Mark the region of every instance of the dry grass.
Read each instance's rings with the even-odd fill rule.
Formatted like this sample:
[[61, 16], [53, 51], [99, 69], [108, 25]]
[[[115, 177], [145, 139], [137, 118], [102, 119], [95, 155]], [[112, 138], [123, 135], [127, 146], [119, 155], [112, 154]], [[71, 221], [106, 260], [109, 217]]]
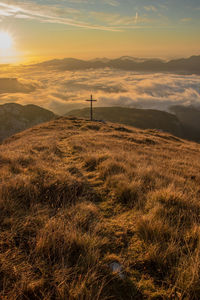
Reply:
[[[119, 125], [95, 123], [83, 120], [60, 118], [49, 123], [35, 127], [8, 139], [0, 147], [0, 220], [1, 224], [0, 239], [0, 299], [87, 299], [200, 299], [200, 294], [200, 190], [199, 186], [200, 180], [200, 146], [154, 130], [145, 131], [121, 127]], [[110, 265], [113, 261], [122, 265], [123, 277], [112, 271]]]

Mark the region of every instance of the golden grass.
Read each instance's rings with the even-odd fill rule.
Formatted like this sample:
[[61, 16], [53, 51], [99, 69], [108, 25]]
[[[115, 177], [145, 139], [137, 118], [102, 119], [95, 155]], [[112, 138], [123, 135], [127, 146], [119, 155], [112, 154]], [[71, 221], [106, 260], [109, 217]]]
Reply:
[[[60, 118], [49, 123], [40, 125], [11, 137], [0, 146], [0, 225], [0, 299], [160, 299], [200, 299], [200, 294], [200, 187], [200, 148], [199, 144], [188, 142], [154, 130], [139, 130], [112, 124], [95, 123], [74, 118]], [[122, 266], [123, 277], [112, 271], [111, 265], [114, 261]]]

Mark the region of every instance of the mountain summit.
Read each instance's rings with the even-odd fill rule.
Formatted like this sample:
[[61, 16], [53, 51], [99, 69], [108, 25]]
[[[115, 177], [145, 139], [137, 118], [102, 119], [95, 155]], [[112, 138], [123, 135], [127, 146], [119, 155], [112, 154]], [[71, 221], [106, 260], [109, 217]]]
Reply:
[[[140, 109], [124, 107], [118, 107], [95, 107], [93, 110], [94, 114], [94, 118], [98, 119], [117, 123], [121, 123], [127, 125], [132, 126], [143, 129], [155, 129], [170, 133], [179, 137], [200, 142], [200, 111], [198, 108], [190, 107], [178, 106], [174, 106], [170, 107], [170, 111], [174, 114], [168, 112], [150, 109]], [[90, 113], [88, 108], [83, 108], [85, 109], [72, 110], [65, 115], [69, 116], [73, 116], [77, 117], [88, 118]]]

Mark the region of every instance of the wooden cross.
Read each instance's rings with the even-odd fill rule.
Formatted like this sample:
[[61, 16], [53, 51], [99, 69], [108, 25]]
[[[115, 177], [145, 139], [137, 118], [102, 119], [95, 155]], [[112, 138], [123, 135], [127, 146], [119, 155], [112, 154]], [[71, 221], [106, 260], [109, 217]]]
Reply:
[[92, 94], [90, 100], [86, 100], [86, 101], [90, 102], [90, 120], [93, 121], [93, 104], [92, 106], [93, 102], [96, 102], [98, 100], [94, 100]]

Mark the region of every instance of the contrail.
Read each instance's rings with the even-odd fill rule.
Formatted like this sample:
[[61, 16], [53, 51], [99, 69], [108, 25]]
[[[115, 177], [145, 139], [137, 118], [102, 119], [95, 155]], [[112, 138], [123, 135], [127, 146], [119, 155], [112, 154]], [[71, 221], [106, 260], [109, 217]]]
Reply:
[[138, 12], [136, 12], [135, 20], [135, 24], [137, 24], [138, 18]]

